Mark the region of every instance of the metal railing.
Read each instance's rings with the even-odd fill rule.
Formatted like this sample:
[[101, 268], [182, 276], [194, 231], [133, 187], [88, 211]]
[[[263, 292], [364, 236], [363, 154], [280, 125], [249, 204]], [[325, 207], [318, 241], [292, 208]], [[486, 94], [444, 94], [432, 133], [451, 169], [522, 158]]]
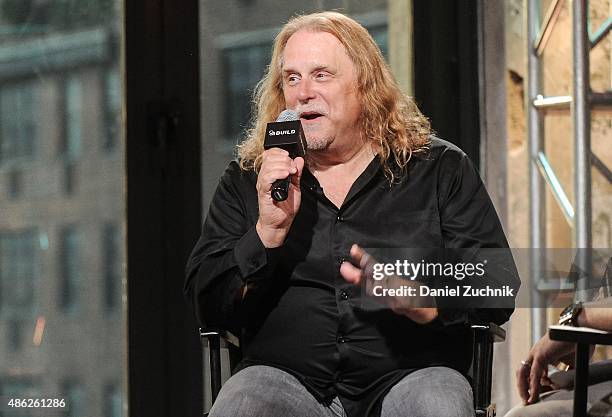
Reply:
[[[530, 158], [530, 245], [532, 249], [530, 263], [532, 305], [542, 307], [546, 298], [546, 290], [540, 281], [542, 266], [542, 252], [546, 245], [545, 187], [548, 186], [573, 230], [574, 248], [592, 248], [591, 166], [595, 167], [608, 181], [612, 183], [612, 172], [591, 150], [591, 113], [594, 108], [612, 107], [612, 92], [597, 93], [591, 92], [589, 74], [589, 51], [606, 37], [612, 27], [612, 18], [608, 18], [591, 36], [589, 29], [587, 0], [572, 0], [573, 96], [560, 96], [546, 97], [541, 94], [542, 84], [542, 64], [541, 59], [565, 2], [564, 0], [552, 0], [540, 24], [540, 0], [525, 0], [527, 8], [528, 68], [527, 120]], [[574, 205], [572, 205], [545, 153], [543, 121], [547, 110], [570, 109], [573, 122], [574, 148]], [[546, 308], [533, 309], [532, 318], [532, 342], [536, 342], [546, 331]], [[578, 250], [575, 262], [579, 269], [586, 272], [591, 270], [590, 250]], [[579, 298], [589, 279], [587, 272], [577, 283], [576, 293]]]

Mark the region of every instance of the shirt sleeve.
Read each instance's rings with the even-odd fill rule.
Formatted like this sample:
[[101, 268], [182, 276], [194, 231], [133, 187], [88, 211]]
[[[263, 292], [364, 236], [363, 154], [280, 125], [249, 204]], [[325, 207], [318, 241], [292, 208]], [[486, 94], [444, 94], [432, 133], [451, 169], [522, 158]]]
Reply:
[[236, 328], [241, 326], [244, 314], [243, 290], [247, 285], [271, 279], [282, 248], [266, 249], [260, 239], [255, 229], [256, 213], [248, 213], [246, 200], [250, 194], [255, 193], [254, 184], [247, 180], [246, 175], [234, 160], [229, 166], [221, 179], [213, 197], [200, 237], [193, 250], [186, 266], [186, 278], [184, 288], [185, 297], [194, 310], [198, 321], [201, 325], [226, 328]]
[[[466, 155], [458, 149], [447, 149], [441, 157], [438, 179], [438, 202], [443, 240], [445, 248], [468, 249], [478, 251], [482, 249], [501, 249], [487, 252], [495, 254], [489, 263], [490, 268], [489, 276], [498, 282], [502, 282], [518, 290], [520, 280], [509, 246], [493, 204], [475, 167]], [[491, 323], [502, 324], [508, 320], [514, 309], [514, 300], [511, 301], [512, 306], [507, 308], [440, 308], [439, 320], [446, 325], [465, 323]]]

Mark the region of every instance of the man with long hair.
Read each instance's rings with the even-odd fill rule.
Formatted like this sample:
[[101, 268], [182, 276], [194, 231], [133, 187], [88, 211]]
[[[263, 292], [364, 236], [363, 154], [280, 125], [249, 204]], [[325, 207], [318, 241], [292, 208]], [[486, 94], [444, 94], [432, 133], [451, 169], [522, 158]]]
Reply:
[[[254, 95], [254, 120], [245, 140], [238, 146], [238, 161], [231, 162], [217, 187], [201, 236], [188, 262], [185, 292], [201, 324], [242, 329], [244, 356], [235, 373], [224, 385], [209, 415], [214, 416], [458, 416], [473, 416], [472, 393], [465, 375], [471, 363], [471, 335], [464, 324], [471, 313], [484, 321], [505, 322], [513, 310], [507, 308], [475, 311], [438, 309], [435, 305], [414, 306], [390, 303], [390, 309], [368, 301], [356, 285], [364, 283], [369, 256], [362, 248], [392, 247], [419, 248], [508, 247], [498, 217], [474, 167], [464, 153], [456, 147], [431, 135], [430, 125], [411, 99], [401, 93], [379, 50], [367, 30], [351, 18], [333, 11], [294, 17], [282, 29], [275, 40], [270, 64]], [[287, 108], [298, 113], [307, 141], [307, 156], [293, 159], [281, 148], [264, 149], [265, 127]], [[290, 176], [289, 197], [281, 202], [271, 199], [271, 183]]]

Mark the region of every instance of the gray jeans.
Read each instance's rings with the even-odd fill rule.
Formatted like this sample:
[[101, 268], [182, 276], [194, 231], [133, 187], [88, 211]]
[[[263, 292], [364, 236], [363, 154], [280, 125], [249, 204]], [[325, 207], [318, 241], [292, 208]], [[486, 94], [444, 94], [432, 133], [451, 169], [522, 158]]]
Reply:
[[[250, 366], [233, 375], [223, 386], [210, 412], [209, 417], [345, 417], [346, 414], [337, 396], [329, 407], [318, 402], [295, 377], [281, 370], [267, 366]], [[468, 382], [458, 371], [443, 367], [430, 367], [413, 372], [394, 385], [384, 398], [382, 405], [382, 417], [474, 417], [472, 390]]]
[[[573, 391], [569, 390], [559, 390], [546, 393], [540, 396], [540, 402], [526, 406], [521, 405], [514, 408], [507, 413], [504, 417], [572, 417], [573, 413]], [[590, 417], [612, 417], [612, 380], [588, 386], [588, 401], [587, 410]]]

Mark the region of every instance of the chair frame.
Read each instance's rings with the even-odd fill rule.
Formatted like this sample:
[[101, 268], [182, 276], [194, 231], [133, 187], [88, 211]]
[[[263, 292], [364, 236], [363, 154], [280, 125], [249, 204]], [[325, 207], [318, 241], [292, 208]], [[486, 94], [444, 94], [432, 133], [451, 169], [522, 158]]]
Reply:
[[609, 332], [583, 327], [562, 326], [558, 325], [549, 327], [549, 336], [551, 340], [571, 342], [576, 344], [575, 363], [574, 397], [573, 408], [573, 417], [587, 417], [587, 401], [590, 351], [590, 345], [612, 345], [612, 332]]
[[[473, 334], [473, 359], [471, 373], [475, 412], [475, 417], [496, 417], [496, 407], [491, 402], [493, 343], [505, 341], [506, 331], [494, 323], [487, 324], [469, 324]], [[204, 357], [204, 379], [210, 378], [210, 386], [213, 404], [222, 386], [222, 372], [221, 349], [228, 349], [231, 369], [238, 362], [241, 356], [240, 339], [227, 330], [215, 328], [200, 328], [200, 335]], [[208, 369], [206, 369], [206, 349], [208, 349]], [[208, 415], [207, 411], [204, 416]]]

